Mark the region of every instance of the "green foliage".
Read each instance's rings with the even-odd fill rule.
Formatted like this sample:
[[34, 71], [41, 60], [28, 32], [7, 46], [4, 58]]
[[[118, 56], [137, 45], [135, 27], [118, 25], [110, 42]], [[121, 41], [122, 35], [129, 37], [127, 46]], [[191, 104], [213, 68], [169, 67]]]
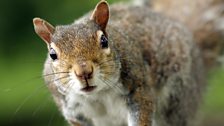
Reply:
[[204, 111], [210, 114], [215, 113], [217, 114], [220, 113], [224, 115], [224, 97], [223, 99], [224, 93], [224, 86], [223, 81], [224, 83], [224, 69], [214, 69], [210, 74], [210, 79], [208, 81], [208, 85], [207, 90], [206, 99], [204, 107]]

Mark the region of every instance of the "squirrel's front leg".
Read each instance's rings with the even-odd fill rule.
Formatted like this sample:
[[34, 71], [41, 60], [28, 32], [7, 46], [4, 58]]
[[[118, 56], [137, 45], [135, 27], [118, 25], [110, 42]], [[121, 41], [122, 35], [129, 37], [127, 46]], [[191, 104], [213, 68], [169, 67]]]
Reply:
[[128, 126], [152, 126], [152, 122], [153, 108], [153, 98], [150, 91], [151, 90], [145, 91], [145, 89], [137, 89], [132, 95], [131, 93], [128, 99], [129, 114], [128, 117]]

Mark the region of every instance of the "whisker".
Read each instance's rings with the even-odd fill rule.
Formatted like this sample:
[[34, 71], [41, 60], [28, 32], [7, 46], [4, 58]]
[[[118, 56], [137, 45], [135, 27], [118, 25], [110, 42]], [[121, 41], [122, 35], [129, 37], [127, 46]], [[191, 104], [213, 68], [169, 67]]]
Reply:
[[122, 92], [119, 86], [115, 83], [111, 83], [111, 81], [109, 80], [105, 80], [105, 82], [109, 84], [110, 83], [112, 84], [110, 84], [113, 90], [117, 91], [122, 94]]
[[[41, 110], [41, 108], [42, 108], [48, 104], [45, 104], [49, 101], [47, 100], [48, 98], [47, 96], [44, 101], [44, 104], [42, 101], [41, 104], [33, 111], [32, 116], [35, 116], [37, 112]], [[47, 94], [47, 92], [44, 93]]]
[[[68, 84], [68, 86], [66, 88], [67, 93], [69, 90], [68, 89], [72, 90], [71, 89], [70, 87], [74, 84], [72, 83], [69, 84], [69, 83], [71, 80], [70, 80], [65, 84]], [[67, 92], [67, 90], [68, 90], [68, 91]]]
[[51, 117], [48, 123], [48, 126], [51, 126], [52, 123], [56, 114], [56, 111], [54, 111], [51, 115]]
[[113, 82], [108, 79], [103, 79], [103, 77], [104, 76], [100, 75], [100, 80], [104, 82], [104, 84], [105, 84], [113, 89], [113, 90], [118, 91], [120, 92], [118, 93], [122, 93], [121, 88], [115, 83], [117, 82]]
[[114, 58], [115, 57], [111, 57], [105, 60], [103, 60], [97, 65], [101, 65], [105, 63], [111, 62], [115, 62], [119, 63], [120, 61], [120, 59], [116, 57]]
[[65, 79], [69, 77], [69, 75], [65, 75], [67, 76], [60, 77], [52, 80], [47, 83], [49, 83], [60, 80]]
[[103, 65], [105, 66], [100, 66], [100, 69], [110, 69], [108, 68], [112, 69], [114, 69], [112, 68], [116, 69], [121, 67], [117, 65]]
[[[99, 79], [105, 83], [102, 84], [105, 84], [111, 88], [113, 88], [113, 86], [112, 86], [105, 81], [105, 79]], [[99, 76], [103, 78], [101, 75]]]
[[112, 75], [116, 72], [111, 72], [103, 71], [98, 72], [101, 74], [108, 75]]
[[[33, 82], [35, 80], [44, 78], [42, 77], [44, 76], [48, 76], [64, 73], [65, 74], [66, 73], [70, 73], [68, 72], [59, 72], [55, 73], [52, 73], [40, 76], [39, 75], [26, 80], [18, 83], [19, 84], [15, 84], [17, 85], [6, 89], [0, 89], [0, 91], [5, 92], [9, 92], [18, 90], [20, 88], [24, 88], [24, 86], [30, 84], [30, 82]], [[56, 81], [58, 80], [54, 80], [51, 82]]]
[[99, 66], [105, 63], [107, 63], [115, 60], [112, 58], [110, 58], [106, 60], [101, 62], [98, 64], [97, 65]]
[[38, 93], [36, 92], [42, 91], [40, 89], [44, 87], [45, 87], [45, 85], [41, 85], [41, 86], [34, 90], [34, 92], [23, 100], [21, 103], [17, 108], [14, 114], [13, 113], [14, 116], [12, 117], [16, 117], [15, 116], [26, 102], [32, 97]]
[[43, 63], [44, 65], [44, 61], [40, 60], [42, 61], [33, 60], [31, 60], [29, 59], [30, 60], [25, 59], [21, 60], [24, 61], [22, 63], [26, 64], [37, 63], [42, 65]]
[[[115, 65], [118, 65], [119, 66], [121, 64], [120, 59], [118, 60], [118, 59], [109, 59], [109, 60], [104, 61], [98, 64], [96, 64], [97, 66], [103, 67], [104, 65], [108, 65], [109, 64], [109, 65], [112, 65], [109, 62], [111, 62], [114, 61], [113, 63], [115, 63]], [[136, 63], [130, 61], [129, 62], [125, 62], [125, 64], [132, 65], [136, 64]], [[122, 58], [123, 60], [124, 58]], [[107, 62], [108, 64], [106, 64]], [[115, 60], [115, 61], [114, 60]]]
[[67, 91], [67, 87], [68, 89], [69, 85], [66, 87], [63, 86], [66, 85], [71, 81], [69, 80], [64, 83], [60, 84], [60, 86], [58, 88], [61, 93], [65, 94]]
[[108, 79], [105, 81], [107, 81], [112, 84], [112, 86], [120, 90], [120, 88], [117, 84], [119, 83], [112, 82], [112, 81]]
[[59, 74], [63, 74], [64, 73], [65, 74], [70, 72], [55, 72], [57, 73], [53, 73], [42, 75], [43, 77], [46, 76], [54, 75]]
[[5, 89], [2, 88], [1, 90], [2, 92], [6, 92], [7, 93], [12, 91], [16, 91], [20, 88], [25, 88], [23, 87], [27, 85], [31, 83], [29, 82], [33, 82], [33, 80], [39, 79], [43, 78], [41, 76], [37, 76], [32, 78], [31, 78], [21, 82], [17, 82], [19, 83], [12, 87], [9, 87]]
[[[105, 65], [104, 67], [100, 67], [101, 70], [100, 71], [101, 74], [105, 74], [103, 73], [107, 74], [111, 74], [116, 73], [113, 71], [117, 71], [115, 70], [121, 67], [117, 65]], [[110, 70], [106, 70], [102, 68], [106, 67], [110, 69]], [[111, 69], [112, 69], [113, 70], [111, 70]]]
[[120, 63], [110, 64], [105, 64], [107, 63], [100, 65], [99, 66], [100, 69], [109, 68], [120, 68]]

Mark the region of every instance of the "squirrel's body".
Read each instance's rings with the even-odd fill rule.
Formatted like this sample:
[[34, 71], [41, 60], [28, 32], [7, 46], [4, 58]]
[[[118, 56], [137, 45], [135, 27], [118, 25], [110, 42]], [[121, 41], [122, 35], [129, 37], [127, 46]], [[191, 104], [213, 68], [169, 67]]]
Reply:
[[151, 7], [154, 11], [162, 13], [162, 14], [170, 17], [171, 18], [181, 22], [190, 29], [190, 30], [193, 34], [195, 41], [201, 50], [204, 63], [207, 69], [215, 66], [218, 64], [217, 59], [219, 59], [222, 54], [223, 56], [224, 44], [224, 1], [222, 0], [151, 0]]
[[[175, 126], [190, 126], [194, 125], [194, 121], [204, 86], [204, 76], [202, 58], [190, 32], [183, 26], [175, 21], [166, 18], [152, 11], [146, 7], [142, 7], [119, 4], [113, 5], [110, 9], [110, 20], [108, 24], [108, 6], [105, 1], [101, 1], [97, 6], [90, 19], [88, 14], [70, 25], [62, 26], [57, 26], [55, 30], [47, 23], [40, 19], [35, 19], [34, 22], [36, 31], [48, 45], [50, 51], [50, 55], [45, 63], [44, 74], [46, 83], [51, 91], [56, 102], [64, 116], [69, 123], [75, 126]], [[108, 38], [109, 47], [105, 47], [106, 38]]]

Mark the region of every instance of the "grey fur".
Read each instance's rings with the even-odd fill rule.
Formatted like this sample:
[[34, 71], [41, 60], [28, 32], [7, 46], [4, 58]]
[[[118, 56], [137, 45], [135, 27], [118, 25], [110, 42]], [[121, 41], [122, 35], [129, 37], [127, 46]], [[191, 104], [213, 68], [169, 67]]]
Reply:
[[[120, 81], [126, 92], [121, 92], [121, 97], [127, 101], [127, 106], [130, 113], [131, 119], [133, 126], [152, 126], [153, 122], [159, 126], [192, 126], [196, 117], [197, 111], [200, 104], [205, 84], [204, 79], [203, 63], [199, 49], [195, 43], [191, 33], [188, 29], [181, 24], [175, 21], [155, 13], [147, 7], [143, 7], [120, 4], [111, 5], [111, 15], [109, 23], [106, 29], [112, 53], [114, 54], [113, 60], [119, 62], [121, 66], [120, 71]], [[65, 58], [75, 58], [83, 60], [88, 59], [87, 55], [94, 54], [93, 49], [97, 46], [89, 41], [94, 38], [93, 36], [99, 28], [93, 22], [88, 20], [91, 15], [88, 14], [71, 25], [57, 27], [54, 35], [52, 41], [58, 45], [62, 50]], [[66, 99], [58, 92], [53, 81], [55, 79], [53, 78], [46, 77], [45, 80], [48, 84], [56, 101], [60, 108], [60, 102], [66, 103]], [[76, 116], [76, 117], [81, 125], [87, 126], [91, 125], [91, 119], [87, 119], [81, 115]], [[45, 75], [53, 72], [51, 62], [48, 58], [49, 63], [45, 64]], [[75, 54], [71, 53], [77, 48], [79, 49]]]

